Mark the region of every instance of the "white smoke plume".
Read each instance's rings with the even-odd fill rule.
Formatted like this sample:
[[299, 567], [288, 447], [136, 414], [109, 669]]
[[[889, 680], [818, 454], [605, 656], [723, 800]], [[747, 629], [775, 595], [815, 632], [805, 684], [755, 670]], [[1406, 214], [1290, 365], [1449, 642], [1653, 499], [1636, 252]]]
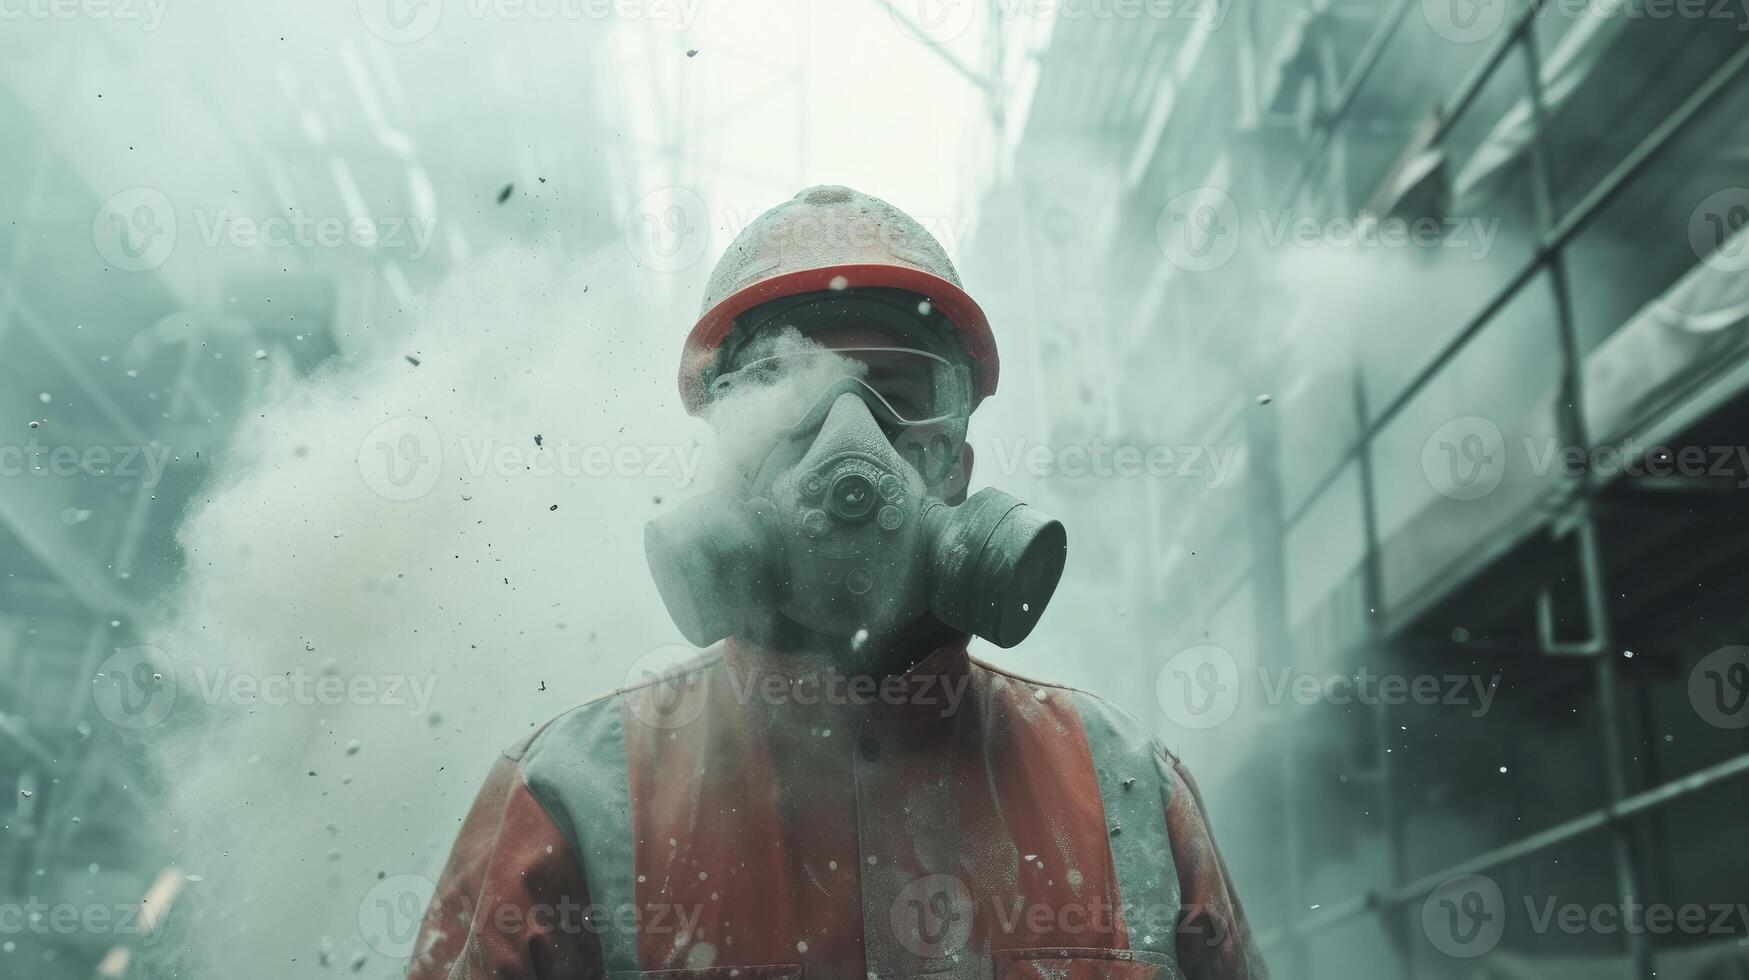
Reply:
[[[188, 881], [148, 957], [151, 975], [185, 978], [399, 977], [426, 899], [469, 802], [497, 753], [555, 713], [625, 683], [643, 652], [680, 641], [649, 580], [641, 548], [644, 521], [713, 484], [720, 461], [750, 461], [775, 425], [799, 415], [797, 397], [849, 363], [838, 357], [806, 359], [800, 384], [748, 390], [712, 418], [740, 437], [719, 445], [709, 426], [683, 416], [672, 379], [693, 290], [609, 252], [571, 262], [546, 249], [522, 249], [479, 260], [421, 303], [408, 335], [313, 378], [292, 382], [251, 416], [180, 535], [189, 566], [152, 641], [170, 661], [179, 701], [158, 742], [164, 828]], [[1019, 339], [1004, 347], [1010, 388], [973, 427], [981, 465], [972, 485], [999, 485], [1059, 516], [1071, 529], [1070, 563], [1062, 589], [1034, 639], [1016, 651], [979, 651], [1023, 672], [1078, 684], [1159, 720], [1149, 688], [1166, 642], [1192, 642], [1178, 626], [1126, 604], [1140, 590], [1094, 567], [1111, 554], [1096, 542], [1136, 534], [1130, 514], [1147, 513], [1138, 481], [1072, 482], [1003, 469], [995, 441], [1038, 438], [1036, 397], [1069, 405], [1068, 377]], [[1250, 710], [1214, 733], [1167, 732], [1205, 772], [1219, 773], [1257, 733]], [[1286, 284], [1315, 278], [1329, 297], [1378, 297], [1360, 288], [1372, 262], [1319, 255], [1277, 270]], [[1247, 667], [1255, 654], [1210, 622], [1203, 642], [1226, 643]], [[1365, 318], [1334, 315], [1326, 332]], [[1292, 411], [1291, 393], [1266, 410]]]
[[294, 384], [252, 414], [211, 486], [179, 532], [189, 562], [153, 642], [173, 666], [177, 705], [155, 747], [165, 788], [164, 829], [188, 882], [149, 958], [151, 975], [189, 978], [399, 976], [431, 882], [437, 878], [462, 816], [496, 754], [563, 709], [621, 685], [640, 652], [679, 640], [644, 567], [642, 523], [710, 483], [709, 429], [681, 412], [672, 377], [686, 315], [655, 300], [689, 292], [611, 252], [571, 262], [544, 248], [524, 248], [476, 262], [420, 304], [411, 333], [382, 351]]
[[718, 437], [717, 449], [725, 469], [733, 469], [750, 478], [780, 434], [794, 426], [814, 405], [820, 393], [839, 377], [866, 375], [866, 368], [853, 358], [838, 355], [809, 341], [793, 328], [754, 341], [740, 363], [760, 361], [760, 366], [737, 375], [734, 382], [713, 393], [712, 401], [702, 414]]

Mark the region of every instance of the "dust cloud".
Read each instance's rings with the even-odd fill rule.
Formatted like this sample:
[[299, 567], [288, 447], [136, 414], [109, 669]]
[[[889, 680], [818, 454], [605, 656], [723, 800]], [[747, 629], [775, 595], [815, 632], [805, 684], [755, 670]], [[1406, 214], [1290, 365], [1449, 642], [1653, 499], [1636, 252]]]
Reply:
[[[313, 378], [286, 382], [241, 430], [210, 489], [179, 532], [188, 567], [152, 640], [172, 666], [178, 701], [155, 746], [165, 797], [162, 828], [189, 880], [149, 956], [152, 975], [184, 978], [398, 976], [460, 820], [497, 752], [562, 710], [636, 678], [649, 653], [680, 644], [644, 566], [643, 522], [712, 485], [724, 461], [747, 467], [757, 449], [746, 439], [718, 448], [711, 428], [681, 412], [673, 372], [697, 284], [646, 272], [618, 251], [570, 260], [549, 249], [516, 249], [473, 262], [408, 317], [417, 325]], [[1081, 430], [1057, 424], [1091, 389], [1118, 418], [1171, 420], [1188, 393], [1151, 391], [1152, 404], [1128, 404], [1050, 359], [1015, 297], [984, 285], [1004, 337], [1005, 390], [973, 423], [974, 486], [997, 485], [1061, 518], [1071, 531], [1070, 562], [1060, 591], [1033, 640], [1014, 651], [975, 650], [1011, 668], [1106, 695], [1160, 728], [1151, 684], [1167, 653], [1195, 642], [1227, 643], [1247, 670], [1261, 655], [1214, 616], [1174, 617], [1186, 599], [1150, 594], [1158, 572], [1118, 557], [1139, 531], [1164, 550], [1175, 544], [1161, 511], [1172, 490], [1238, 496], [1243, 487], [1193, 474], [1145, 480], [1089, 480], [1001, 465], [1003, 448], [1028, 439], [1060, 449]], [[1424, 307], [1434, 279], [1411, 262], [1320, 252], [1270, 257], [1277, 289], [1317, 297], [1300, 368], [1312, 377], [1343, 348], [1378, 334], [1365, 328]], [[1259, 736], [1260, 710], [1249, 704], [1219, 731], [1162, 733], [1202, 771], [1218, 777]], [[735, 405], [736, 422], [793, 417], [793, 398], [774, 388]], [[1207, 436], [1169, 423], [1107, 433], [1177, 447]], [[1201, 366], [1205, 384], [1242, 389], [1253, 380], [1218, 359]], [[1287, 382], [1264, 412], [1295, 413], [1304, 390]], [[1382, 264], [1396, 289], [1377, 289]]]
[[681, 412], [672, 369], [689, 310], [652, 300], [692, 292], [612, 251], [571, 261], [553, 249], [519, 248], [476, 261], [421, 301], [408, 331], [311, 379], [286, 383], [242, 428], [211, 486], [179, 531], [188, 566], [151, 641], [173, 674], [176, 707], [155, 737], [164, 833], [188, 882], [147, 956], [154, 977], [398, 976], [462, 815], [497, 753], [553, 714], [621, 685], [639, 653], [679, 639], [653, 590], [642, 555], [642, 523], [711, 483], [710, 430]]

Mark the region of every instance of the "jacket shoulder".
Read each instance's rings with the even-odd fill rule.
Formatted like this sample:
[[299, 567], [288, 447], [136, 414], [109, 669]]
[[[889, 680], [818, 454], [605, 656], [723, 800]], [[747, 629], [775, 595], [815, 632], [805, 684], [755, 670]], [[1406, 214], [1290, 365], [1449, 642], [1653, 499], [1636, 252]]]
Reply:
[[1114, 749], [1139, 761], [1152, 754], [1167, 768], [1176, 768], [1181, 764], [1177, 756], [1133, 713], [1089, 692], [1066, 685], [1036, 680], [973, 658], [973, 667], [993, 676], [996, 685], [1019, 684], [1039, 692], [1054, 692], [1073, 706], [1093, 748]]
[[[527, 768], [551, 748], [562, 746], [561, 754], [574, 754], [580, 743], [599, 742], [603, 736], [611, 733], [617, 738], [620, 716], [627, 698], [645, 697], [659, 685], [685, 685], [688, 680], [709, 670], [722, 660], [720, 648], [713, 647], [682, 663], [656, 667], [643, 671], [643, 679], [603, 693], [571, 708], [545, 722], [503, 752], [505, 757]], [[629, 675], [638, 673], [636, 661]]]

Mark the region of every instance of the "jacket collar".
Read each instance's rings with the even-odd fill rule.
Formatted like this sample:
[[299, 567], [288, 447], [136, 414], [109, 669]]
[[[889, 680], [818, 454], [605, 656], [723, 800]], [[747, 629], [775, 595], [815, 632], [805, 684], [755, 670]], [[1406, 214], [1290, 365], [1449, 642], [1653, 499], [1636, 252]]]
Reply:
[[881, 676], [852, 669], [828, 657], [775, 651], [735, 637], [724, 642], [724, 667], [733, 674], [731, 684], [755, 706], [798, 709], [808, 713], [847, 714], [867, 713], [872, 716], [924, 717], [949, 717], [965, 707], [970, 674], [967, 637], [961, 635], [936, 648], [903, 674]]

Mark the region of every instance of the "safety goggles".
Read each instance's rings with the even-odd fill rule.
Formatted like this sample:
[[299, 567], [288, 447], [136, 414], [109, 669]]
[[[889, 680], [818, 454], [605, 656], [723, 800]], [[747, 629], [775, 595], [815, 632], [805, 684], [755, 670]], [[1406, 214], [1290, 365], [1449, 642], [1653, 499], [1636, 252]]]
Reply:
[[969, 371], [934, 353], [893, 346], [828, 348], [815, 346], [777, 355], [758, 357], [713, 382], [713, 396], [731, 393], [742, 386], [768, 388], [790, 383], [806, 386], [784, 402], [792, 406], [790, 418], [778, 420], [792, 438], [803, 438], [818, 430], [841, 394], [858, 395], [896, 450], [938, 496], [951, 497], [965, 488], [961, 451], [968, 429], [971, 394]]
[[[784, 383], [789, 379], [822, 378], [834, 389], [856, 390], [883, 427], [907, 428], [958, 424], [962, 429], [970, 407], [970, 385], [966, 370], [946, 358], [933, 353], [912, 348], [885, 346], [855, 346], [838, 348], [816, 347], [757, 358], [718, 378], [712, 385], [714, 395], [726, 394], [744, 385], [765, 386]], [[822, 399], [804, 399], [807, 407], [791, 424], [805, 425], [809, 414], [818, 411]], [[841, 358], [844, 373], [834, 374], [821, 370], [826, 358]]]

